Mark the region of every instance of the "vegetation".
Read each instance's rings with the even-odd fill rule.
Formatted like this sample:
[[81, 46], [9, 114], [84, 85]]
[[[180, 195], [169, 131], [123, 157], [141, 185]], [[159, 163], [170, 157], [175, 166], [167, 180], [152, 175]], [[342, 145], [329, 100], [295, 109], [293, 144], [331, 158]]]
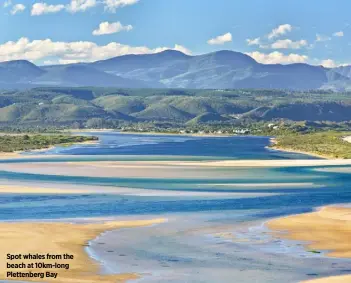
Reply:
[[51, 146], [58, 145], [67, 145], [75, 143], [79, 143], [98, 140], [96, 137], [86, 136], [80, 136], [60, 135], [54, 134], [56, 135], [37, 135], [39, 134], [31, 135], [26, 134], [24, 135], [0, 135], [0, 152], [9, 152], [22, 151], [47, 148]]
[[0, 129], [13, 128], [69, 128], [85, 128], [89, 127], [120, 128], [131, 125], [144, 124], [153, 124], [156, 129], [160, 124], [165, 125], [169, 128], [200, 127], [207, 125], [229, 128], [242, 127], [249, 124], [288, 121], [299, 122], [303, 121], [316, 122], [324, 121], [338, 123], [343, 123], [351, 120], [351, 93], [337, 93], [322, 91], [299, 92], [279, 90], [204, 90], [182, 89], [134, 89], [104, 88], [42, 87], [20, 91], [0, 91]]
[[322, 132], [303, 134], [287, 134], [276, 137], [276, 144], [272, 146], [273, 148], [286, 150], [290, 150], [299, 152], [303, 152], [313, 154], [323, 157], [332, 158], [340, 158], [347, 159], [351, 158], [351, 143], [344, 140], [344, 137], [351, 136], [351, 132], [345, 132], [325, 131], [327, 132]]

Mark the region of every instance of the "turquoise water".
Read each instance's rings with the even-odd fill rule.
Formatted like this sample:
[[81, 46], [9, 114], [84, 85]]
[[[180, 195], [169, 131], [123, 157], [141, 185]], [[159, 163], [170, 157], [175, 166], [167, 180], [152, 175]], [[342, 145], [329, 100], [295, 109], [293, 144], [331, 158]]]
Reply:
[[[65, 162], [104, 161], [147, 161], [188, 160], [192, 161], [246, 159], [314, 159], [310, 156], [269, 150], [265, 147], [269, 144], [269, 137], [233, 137], [217, 138], [170, 136], [127, 135], [115, 133], [90, 133], [101, 137], [98, 145], [77, 145], [69, 147], [58, 147], [39, 154], [43, 157], [37, 157], [0, 161], [3, 171], [0, 171], [0, 185], [22, 185], [34, 187], [75, 188], [87, 188], [95, 190], [106, 188], [115, 190], [115, 194], [104, 193], [96, 194], [85, 193], [52, 195], [42, 194], [0, 194], [0, 220], [7, 220], [77, 219], [95, 217], [111, 217], [115, 219], [138, 219], [164, 217], [168, 219], [168, 223], [150, 227], [119, 230], [105, 234], [92, 242], [87, 252], [102, 263], [104, 273], [137, 272], [143, 275], [140, 282], [235, 282], [245, 283], [258, 282], [296, 282], [317, 277], [349, 273], [351, 269], [350, 261], [324, 258], [323, 254], [317, 255], [305, 252], [300, 243], [283, 242], [269, 237], [261, 224], [269, 219], [286, 215], [310, 211], [319, 206], [351, 202], [351, 174], [314, 170], [327, 167], [235, 168], [198, 169], [189, 177], [174, 169], [173, 176], [163, 177], [159, 168], [154, 177], [110, 177], [62, 175], [55, 171], [56, 166], [65, 166]], [[217, 233], [227, 233], [246, 240], [238, 243], [232, 240], [220, 237]], [[6, 169], [21, 166], [30, 169], [36, 165], [36, 169], [28, 173]], [[128, 190], [128, 195], [119, 189]]]
[[[268, 215], [280, 215], [310, 210], [314, 207], [335, 203], [346, 203], [351, 201], [350, 175], [330, 172], [317, 172], [311, 167], [302, 167], [298, 168], [219, 168], [206, 178], [195, 176], [191, 178], [184, 178], [180, 175], [173, 178], [127, 178], [76, 176], [65, 176], [52, 174], [28, 173], [20, 173], [0, 171], [0, 181], [13, 182], [22, 182], [34, 186], [47, 183], [72, 185], [121, 187], [151, 190], [180, 192], [178, 197], [150, 196], [134, 196], [102, 194], [94, 195], [88, 194], [66, 195], [16, 195], [4, 194], [0, 195], [0, 220], [23, 219], [39, 219], [148, 214], [161, 214], [171, 212], [196, 212], [256, 209], [269, 210]], [[45, 155], [56, 155], [52, 157], [0, 161], [2, 163], [23, 163], [28, 164], [42, 162], [56, 163], [72, 161], [137, 160], [190, 160], [255, 159], [275, 159], [314, 158], [304, 155], [278, 152], [267, 149], [269, 138], [261, 137], [233, 137], [215, 138], [164, 136], [128, 135], [113, 133], [99, 134], [100, 145], [79, 145], [63, 148], [59, 147], [40, 154]], [[275, 194], [267, 196], [232, 198], [225, 196], [222, 200], [219, 195], [214, 198], [193, 197], [182, 197], [181, 192], [194, 192], [239, 193], [246, 194], [262, 193]], [[230, 184], [269, 184], [264, 187], [250, 187], [230, 186]], [[268, 185], [276, 183], [305, 183], [297, 187]], [[223, 173], [226, 177], [219, 177]], [[188, 153], [195, 152], [194, 156]]]

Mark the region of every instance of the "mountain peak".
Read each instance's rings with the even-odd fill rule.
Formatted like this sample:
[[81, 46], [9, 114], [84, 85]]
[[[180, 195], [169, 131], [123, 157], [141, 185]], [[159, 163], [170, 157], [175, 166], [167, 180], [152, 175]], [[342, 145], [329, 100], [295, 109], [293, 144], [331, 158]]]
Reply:
[[30, 66], [37, 67], [36, 65], [27, 60], [19, 59], [21, 60], [16, 60], [6, 61], [0, 62], [0, 65], [5, 66]]
[[170, 57], [174, 58], [179, 57], [181, 58], [188, 57], [190, 56], [180, 51], [171, 49], [167, 49], [167, 50], [162, 51], [158, 53], [155, 53], [155, 55], [160, 55], [166, 57]]
[[212, 61], [222, 65], [230, 65], [238, 67], [245, 67], [254, 65], [258, 64], [253, 58], [243, 53], [233, 51], [229, 50], [220, 50], [222, 51], [217, 51], [203, 55], [199, 56], [200, 58]]

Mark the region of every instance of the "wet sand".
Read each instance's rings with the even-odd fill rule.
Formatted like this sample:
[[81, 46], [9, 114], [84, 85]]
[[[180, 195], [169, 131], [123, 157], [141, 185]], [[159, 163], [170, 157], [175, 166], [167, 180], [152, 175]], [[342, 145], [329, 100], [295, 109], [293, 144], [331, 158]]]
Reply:
[[[162, 223], [166, 221], [165, 219], [153, 219], [147, 220], [117, 221], [101, 223], [85, 224], [45, 223], [1, 223], [0, 226], [0, 264], [0, 280], [21, 280], [13, 278], [7, 278], [7, 272], [10, 270], [6, 268], [6, 261], [12, 264], [19, 263], [40, 262], [51, 263], [70, 264], [70, 269], [49, 269], [45, 270], [41, 269], [26, 268], [22, 269], [12, 269], [10, 271], [31, 272], [58, 272], [57, 278], [32, 279], [26, 278], [22, 278], [23, 281], [69, 283], [88, 283], [105, 282], [103, 283], [122, 282], [139, 278], [139, 274], [131, 273], [108, 275], [99, 274], [100, 268], [99, 264], [91, 259], [84, 250], [89, 241], [95, 238], [100, 234], [106, 231], [124, 228], [143, 227]], [[71, 260], [26, 260], [20, 259], [10, 261], [6, 259], [6, 254], [49, 254], [58, 255], [69, 254], [75, 257]]]
[[[326, 252], [326, 256], [336, 258], [351, 258], [351, 208], [345, 207], [324, 207], [315, 212], [287, 217], [273, 220], [268, 222], [267, 225], [272, 230], [281, 232], [275, 232], [274, 235], [283, 238], [293, 240], [304, 241], [307, 249], [314, 253]], [[351, 275], [307, 281], [308, 282], [322, 283], [327, 282], [351, 282]]]
[[311, 159], [303, 160], [295, 159], [297, 160], [290, 159], [292, 160], [234, 160], [212, 161], [111, 161], [89, 162], [70, 162], [70, 164], [77, 164], [96, 167], [111, 168], [129, 167], [130, 168], [145, 168], [151, 166], [155, 167], [166, 166], [200, 167], [288, 167], [311, 166], [345, 165], [351, 165], [351, 159], [333, 159], [329, 160], [325, 159]]
[[268, 227], [271, 229], [281, 231], [286, 231], [289, 233], [279, 235], [282, 237], [294, 240], [306, 241], [310, 243], [306, 246], [310, 250], [323, 250], [328, 251], [327, 256], [332, 257], [351, 258], [351, 208], [343, 207], [324, 207], [317, 211], [312, 213], [291, 216], [284, 218], [273, 220], [267, 223]]
[[219, 192], [175, 191], [167, 191], [148, 189], [143, 189], [124, 187], [89, 186], [83, 185], [74, 185], [76, 186], [61, 184], [63, 185], [52, 185], [34, 186], [17, 184], [15, 185], [4, 185], [0, 183], [0, 194], [21, 194], [58, 195], [99, 194], [141, 196], [156, 196], [185, 198], [192, 197], [201, 197], [205, 198], [209, 197], [214, 198], [252, 198], [278, 195], [274, 193], [261, 193], [257, 192], [251, 193], [223, 192]]
[[[0, 163], [0, 170], [25, 173], [36, 173], [58, 175], [76, 176], [115, 177], [120, 177], [167, 178], [177, 178], [180, 176], [185, 179], [189, 178], [193, 179], [195, 175], [198, 178], [229, 178], [235, 176], [246, 176], [249, 168], [252, 168], [251, 172], [256, 169], [267, 168], [294, 167], [334, 166], [351, 165], [351, 159], [345, 160], [338, 160], [236, 160], [214, 161], [175, 161], [171, 160], [167, 161], [96, 161], [88, 162], [84, 161], [64, 162], [46, 162], [24, 163], [26, 162], [8, 164], [4, 163]], [[50, 157], [48, 154], [42, 157]], [[30, 158], [36, 158], [31, 155]]]

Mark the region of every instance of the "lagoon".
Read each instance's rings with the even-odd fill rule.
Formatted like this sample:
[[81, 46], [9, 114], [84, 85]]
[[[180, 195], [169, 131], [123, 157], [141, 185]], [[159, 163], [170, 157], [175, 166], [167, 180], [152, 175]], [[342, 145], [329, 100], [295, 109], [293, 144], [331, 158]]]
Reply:
[[[100, 144], [79, 145], [55, 148], [35, 154], [27, 153], [21, 158], [0, 161], [0, 186], [29, 188], [26, 193], [0, 193], [0, 221], [66, 221], [75, 222], [98, 221], [102, 219], [125, 220], [166, 218], [167, 222], [155, 226], [111, 231], [92, 241], [87, 249], [88, 254], [101, 263], [103, 273], [139, 273], [141, 282], [230, 282], [234, 275], [238, 282], [290, 282], [346, 273], [350, 268], [350, 260], [325, 258], [324, 254], [312, 254], [303, 249], [300, 243], [277, 239], [268, 232], [263, 224], [270, 219], [287, 215], [308, 212], [318, 207], [333, 204], [346, 204], [351, 202], [351, 177], [346, 170], [333, 170], [334, 166], [291, 166], [281, 167], [201, 166], [205, 162], [227, 160], [314, 160], [312, 156], [277, 151], [268, 149], [269, 137], [199, 137], [148, 135], [133, 135], [114, 133], [86, 133], [99, 136]], [[58, 193], [52, 194], [41, 192], [41, 188], [62, 190]], [[351, 166], [343, 165], [336, 168], [350, 168]]]

